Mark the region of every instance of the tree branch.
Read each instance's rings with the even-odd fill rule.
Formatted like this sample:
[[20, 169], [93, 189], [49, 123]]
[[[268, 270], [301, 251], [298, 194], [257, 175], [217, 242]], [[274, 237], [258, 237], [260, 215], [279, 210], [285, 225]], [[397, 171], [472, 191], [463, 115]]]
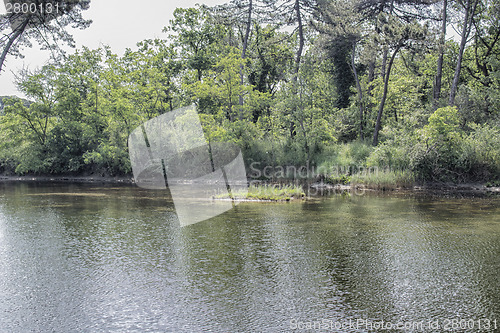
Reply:
[[23, 23], [14, 33], [9, 39], [4, 49], [0, 58], [0, 73], [1, 73], [4, 63], [6, 57], [9, 51], [13, 44], [21, 35], [23, 33], [29, 22], [29, 17], [27, 17]]

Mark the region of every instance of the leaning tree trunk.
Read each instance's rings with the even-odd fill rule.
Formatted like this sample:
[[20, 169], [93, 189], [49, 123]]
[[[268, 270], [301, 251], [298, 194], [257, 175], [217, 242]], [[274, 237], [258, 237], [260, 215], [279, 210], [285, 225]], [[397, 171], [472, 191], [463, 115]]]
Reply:
[[357, 41], [354, 41], [353, 43], [351, 59], [351, 66], [354, 76], [357, 90], [358, 94], [359, 112], [360, 119], [358, 120], [360, 121], [359, 130], [360, 139], [362, 140], [364, 139], [363, 132], [364, 113], [363, 106], [363, 97], [362, 90], [357, 71], [355, 64], [355, 59], [356, 45]]
[[437, 65], [437, 71], [435, 79], [435, 84], [433, 92], [434, 105], [437, 106], [437, 103], [441, 96], [442, 74], [443, 60], [444, 56], [445, 40], [446, 35], [447, 13], [447, 6], [448, 0], [443, 0], [442, 26], [441, 31], [439, 46], [439, 55]]
[[[382, 65], [381, 70], [382, 80], [385, 80], [386, 72], [387, 61], [389, 52], [389, 49], [386, 44], [386, 46], [384, 46], [383, 51]], [[392, 0], [390, 4], [389, 13], [389, 15], [392, 15], [394, 10], [394, 0]]]
[[[296, 55], [295, 61], [295, 65], [292, 79], [293, 89], [293, 94], [298, 96], [298, 78], [299, 74], [302, 55], [303, 50], [305, 42], [304, 35], [303, 27], [302, 16], [300, 9], [300, 0], [295, 0], [294, 8], [298, 26], [299, 46]], [[292, 118], [290, 126], [290, 133], [291, 137], [295, 137], [295, 124]], [[298, 107], [294, 103], [294, 108]]]
[[[253, 4], [253, 0], [249, 0], [248, 15], [246, 25], [246, 29], [243, 42], [242, 49], [242, 56], [241, 54], [242, 59], [246, 59], [246, 54], [251, 27], [252, 17]], [[243, 111], [244, 99], [242, 94], [240, 94], [239, 97], [240, 114], [239, 115], [240, 120], [244, 119], [243, 118]], [[243, 86], [244, 82], [244, 77], [243, 73], [244, 65], [243, 63], [240, 67], [240, 85]]]
[[388, 90], [388, 84], [391, 70], [395, 57], [397, 53], [401, 47], [401, 45], [398, 45], [394, 51], [389, 62], [387, 69], [387, 73], [385, 74], [383, 95], [380, 104], [374, 133], [373, 140], [373, 145], [376, 146], [378, 145], [378, 136], [381, 126], [381, 120], [387, 96]]
[[297, 93], [298, 89], [297, 88], [297, 83], [301, 60], [303, 50], [305, 41], [304, 39], [304, 35], [302, 17], [300, 10], [300, 0], [296, 0], [295, 2], [294, 11], [295, 9], [297, 19], [298, 27], [299, 47], [296, 54], [294, 73], [294, 75], [292, 79], [294, 84], [294, 93]]
[[461, 36], [461, 40], [457, 62], [450, 92], [449, 101], [449, 105], [455, 105], [455, 99], [460, 75], [461, 67], [462, 60], [465, 47], [470, 31], [471, 26], [469, 22], [469, 16], [471, 16], [471, 0], [467, 0], [466, 6], [465, 8], [466, 12], [465, 14]]
[[17, 28], [9, 39], [0, 57], [0, 73], [1, 73], [6, 57], [10, 49], [14, 43], [20, 36], [23, 33], [27, 26], [29, 22], [29, 18], [26, 18], [22, 25]]

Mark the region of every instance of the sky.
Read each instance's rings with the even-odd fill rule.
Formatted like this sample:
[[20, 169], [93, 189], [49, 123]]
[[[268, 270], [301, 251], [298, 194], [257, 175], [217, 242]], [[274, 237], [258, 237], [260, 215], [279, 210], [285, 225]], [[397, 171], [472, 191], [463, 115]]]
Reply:
[[[227, 2], [223, 0], [184, 0], [179, 2], [166, 0], [147, 0], [135, 1], [113, 0], [91, 0], [90, 8], [82, 13], [84, 18], [93, 20], [91, 26], [84, 30], [69, 29], [75, 40], [77, 48], [84, 46], [95, 49], [103, 45], [109, 45], [115, 54], [122, 55], [126, 48], [134, 48], [136, 43], [145, 39], [166, 38], [166, 34], [161, 31], [173, 17], [174, 10], [178, 7], [194, 7], [196, 3], [202, 3], [211, 6]], [[24, 59], [17, 59], [8, 55], [5, 65], [5, 69], [0, 75], [0, 96], [9, 95], [16, 95], [22, 97], [13, 82], [14, 74], [25, 66], [32, 70], [44, 65], [49, 59], [50, 55], [49, 51], [41, 51], [35, 42], [32, 48], [23, 50]], [[5, 13], [5, 8], [1, 0], [0, 5], [0, 14]], [[68, 53], [73, 53], [74, 49], [69, 49]]]

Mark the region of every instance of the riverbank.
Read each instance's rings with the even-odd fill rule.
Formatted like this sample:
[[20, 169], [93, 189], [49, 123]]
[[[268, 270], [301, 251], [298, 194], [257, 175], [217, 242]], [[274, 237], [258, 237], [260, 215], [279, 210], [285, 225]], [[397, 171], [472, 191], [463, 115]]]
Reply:
[[113, 183], [134, 184], [134, 180], [132, 177], [124, 176], [110, 177], [112, 176], [96, 176], [92, 175], [86, 176], [37, 176], [0, 176], [0, 181], [13, 181], [36, 182], [64, 182], [87, 183]]
[[[335, 193], [350, 192], [360, 193], [364, 191], [383, 192], [411, 192], [423, 194], [442, 195], [456, 194], [463, 195], [500, 195], [500, 186], [488, 186], [478, 183], [465, 183], [461, 184], [430, 182], [423, 184], [399, 186], [396, 184], [388, 184], [381, 186], [374, 184], [365, 184], [361, 183], [355, 184], [350, 183], [344, 184], [333, 184], [322, 182], [304, 182], [299, 186], [292, 180], [282, 181], [278, 183], [252, 183], [245, 197], [237, 193], [233, 194], [240, 200], [257, 201], [288, 201], [297, 199], [302, 200], [306, 199], [303, 189], [308, 188], [312, 189], [318, 195], [326, 195]], [[124, 184], [135, 184], [133, 177], [129, 176], [97, 176], [93, 175], [81, 176], [38, 176], [30, 175], [28, 176], [0, 176], [0, 182], [48, 182], [81, 183]], [[223, 196], [221, 195], [213, 198], [219, 200], [229, 199], [228, 195]]]
[[457, 194], [472, 195], [500, 195], [500, 187], [496, 186], [487, 186], [477, 183], [465, 183], [461, 184], [430, 182], [421, 185], [401, 186], [397, 186], [394, 184], [391, 186], [383, 186], [383, 187], [360, 183], [358, 184], [330, 184], [321, 182], [317, 182], [310, 185], [310, 187], [323, 194], [348, 191], [349, 192], [354, 191], [358, 193], [365, 191], [384, 192], [413, 192], [415, 193], [439, 195]]

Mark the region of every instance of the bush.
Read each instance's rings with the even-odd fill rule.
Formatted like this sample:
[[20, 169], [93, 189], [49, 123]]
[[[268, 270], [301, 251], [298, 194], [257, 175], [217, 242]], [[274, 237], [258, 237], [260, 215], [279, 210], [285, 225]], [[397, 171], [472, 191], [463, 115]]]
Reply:
[[457, 165], [467, 177], [472, 180], [486, 180], [495, 181], [500, 179], [500, 130], [495, 127], [487, 125], [482, 125], [472, 124], [473, 132], [466, 136], [461, 144], [461, 153], [458, 157]]
[[113, 176], [126, 174], [131, 172], [131, 165], [127, 150], [122, 148], [107, 144], [101, 144], [96, 151], [88, 151], [83, 154], [84, 162], [85, 164], [90, 165], [102, 172], [108, 173], [109, 175]]
[[410, 152], [413, 148], [405, 145], [397, 145], [393, 142], [387, 142], [377, 147], [370, 155], [367, 159], [367, 166], [369, 167], [390, 168], [400, 170], [406, 170], [410, 168], [411, 162], [411, 156]]
[[416, 174], [423, 180], [464, 182], [466, 179], [457, 163], [461, 153], [463, 138], [463, 131], [459, 128], [460, 120], [457, 109], [458, 108], [449, 106], [437, 109], [429, 118], [429, 121], [420, 132], [421, 136], [420, 138], [422, 145], [414, 153], [412, 157], [412, 167]]
[[38, 144], [34, 143], [23, 143], [19, 150], [18, 163], [15, 169], [15, 174], [25, 174], [29, 173], [40, 174], [47, 173], [50, 169], [51, 162], [47, 159], [43, 147]]
[[340, 144], [335, 146], [331, 146], [329, 150], [329, 156], [325, 156], [320, 164], [320, 169], [325, 170], [330, 170], [338, 168], [336, 167], [346, 168], [355, 166], [357, 167], [365, 165], [368, 157], [373, 150], [373, 147], [365, 142], [360, 141], [357, 141], [346, 144]]
[[384, 133], [387, 138], [384, 142], [380, 143], [371, 153], [366, 162], [368, 167], [378, 167], [379, 169], [404, 170], [411, 170], [412, 158], [419, 146], [418, 141], [418, 137], [415, 136], [412, 131], [402, 127], [400, 128], [389, 127], [384, 129]]
[[429, 119], [429, 124], [424, 127], [422, 133], [422, 139], [425, 144], [420, 149], [415, 151], [412, 162], [415, 173], [423, 180], [463, 182], [496, 179], [500, 173], [500, 131], [496, 126], [471, 124], [472, 131], [468, 134], [463, 132], [459, 126], [460, 120], [456, 108], [446, 107], [437, 110]]

